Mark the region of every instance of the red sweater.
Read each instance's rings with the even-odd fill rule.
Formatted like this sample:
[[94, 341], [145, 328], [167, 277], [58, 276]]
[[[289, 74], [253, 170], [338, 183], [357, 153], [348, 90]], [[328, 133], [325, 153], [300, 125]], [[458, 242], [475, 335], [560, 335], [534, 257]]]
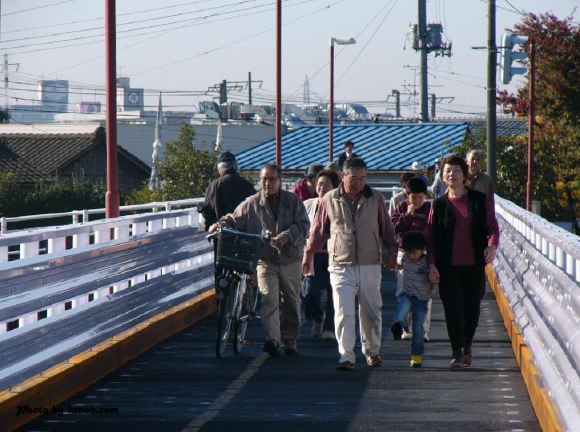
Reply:
[[311, 193], [308, 188], [307, 181], [308, 180], [304, 179], [298, 183], [295, 187], [293, 191], [293, 193], [299, 197], [302, 201], [309, 199], [318, 197], [317, 192]]
[[[466, 194], [458, 198], [454, 198], [448, 197], [455, 214], [455, 225], [453, 237], [453, 243], [451, 263], [452, 266], [467, 266], [475, 264], [475, 255], [471, 237], [472, 216], [469, 208], [468, 195]], [[499, 244], [499, 228], [495, 215], [494, 204], [492, 200], [487, 199], [485, 205], [488, 236], [488, 246], [492, 245], [497, 247]], [[429, 264], [435, 264], [436, 260], [434, 240], [433, 211], [433, 206], [428, 216], [427, 239], [427, 255]]]

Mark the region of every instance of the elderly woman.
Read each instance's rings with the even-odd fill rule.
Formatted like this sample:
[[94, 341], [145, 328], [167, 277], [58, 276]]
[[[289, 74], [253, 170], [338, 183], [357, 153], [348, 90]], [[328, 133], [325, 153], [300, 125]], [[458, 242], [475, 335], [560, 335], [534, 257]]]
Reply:
[[472, 362], [472, 344], [480, 314], [480, 304], [485, 292], [484, 266], [494, 260], [499, 242], [499, 231], [492, 200], [482, 193], [465, 187], [468, 170], [466, 162], [461, 158], [453, 156], [445, 160], [443, 168], [443, 180], [447, 186], [447, 193], [433, 202], [428, 219], [428, 259], [430, 266], [429, 276], [432, 283], [439, 283], [439, 290], [445, 313], [447, 329], [452, 350], [451, 370], [470, 366]]
[[[312, 271], [304, 277], [302, 289], [303, 302], [306, 319], [314, 320], [312, 330], [312, 336], [316, 338], [321, 337], [324, 339], [335, 339], [334, 328], [334, 310], [332, 296], [332, 291], [328, 269], [328, 252], [325, 251], [314, 255], [313, 262], [310, 267]], [[316, 185], [316, 191], [319, 197], [306, 200], [304, 204], [311, 222], [312, 223], [318, 209], [320, 201], [325, 194], [339, 185], [340, 180], [338, 175], [334, 170], [326, 169], [318, 173], [318, 177]], [[321, 295], [325, 291], [327, 296], [325, 311], [322, 306]]]

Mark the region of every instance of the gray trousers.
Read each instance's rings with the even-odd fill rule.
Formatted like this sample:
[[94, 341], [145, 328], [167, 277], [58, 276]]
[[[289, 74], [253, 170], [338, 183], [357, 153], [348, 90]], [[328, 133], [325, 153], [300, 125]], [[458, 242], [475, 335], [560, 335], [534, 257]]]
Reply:
[[257, 275], [259, 290], [261, 294], [261, 316], [266, 338], [277, 343], [293, 344], [298, 338], [300, 326], [300, 302], [301, 274], [301, 261], [294, 263], [282, 265], [259, 262], [257, 269]]

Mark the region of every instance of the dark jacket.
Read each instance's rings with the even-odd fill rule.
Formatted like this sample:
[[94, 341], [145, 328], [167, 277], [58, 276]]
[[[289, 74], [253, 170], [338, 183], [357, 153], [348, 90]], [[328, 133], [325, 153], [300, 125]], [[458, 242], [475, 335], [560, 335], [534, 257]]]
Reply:
[[206, 229], [223, 216], [234, 211], [236, 207], [248, 197], [256, 193], [255, 189], [251, 182], [242, 177], [236, 172], [228, 172], [211, 182], [207, 189], [204, 203], [200, 210], [205, 220]]
[[[454, 233], [456, 216], [447, 195], [438, 198], [433, 201], [433, 223], [434, 245], [436, 253], [436, 265], [439, 271], [447, 271], [451, 266], [452, 253], [454, 242]], [[476, 259], [476, 265], [485, 266], [484, 251], [487, 246], [488, 235], [486, 209], [486, 195], [480, 192], [468, 189], [468, 197], [472, 217], [471, 238]]]
[[[339, 157], [338, 162], [338, 166], [340, 171], [341, 170], [342, 172], [342, 168], [347, 158], [347, 156], [346, 152], [343, 152]], [[357, 157], [358, 159], [358, 155], [353, 152], [350, 157]]]

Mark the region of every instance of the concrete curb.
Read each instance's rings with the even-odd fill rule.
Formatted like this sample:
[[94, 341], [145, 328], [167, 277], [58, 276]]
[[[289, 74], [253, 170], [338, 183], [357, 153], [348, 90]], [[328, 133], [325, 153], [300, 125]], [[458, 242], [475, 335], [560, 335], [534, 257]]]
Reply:
[[[39, 374], [0, 393], [0, 430], [6, 432], [12, 431], [48, 412], [54, 407], [73, 396], [164, 340], [214, 313], [216, 309], [215, 291], [212, 289], [155, 316], [103, 342], [98, 344]], [[28, 407], [27, 412], [19, 414], [19, 407]]]
[[497, 303], [510, 339], [515, 356], [528, 392], [529, 397], [541, 428], [544, 431], [566, 431], [559, 419], [556, 409], [541, 382], [540, 375], [534, 364], [533, 354], [526, 345], [520, 329], [515, 320], [507, 298], [504, 294], [495, 272], [493, 266], [487, 264], [486, 271], [488, 282], [495, 295]]

